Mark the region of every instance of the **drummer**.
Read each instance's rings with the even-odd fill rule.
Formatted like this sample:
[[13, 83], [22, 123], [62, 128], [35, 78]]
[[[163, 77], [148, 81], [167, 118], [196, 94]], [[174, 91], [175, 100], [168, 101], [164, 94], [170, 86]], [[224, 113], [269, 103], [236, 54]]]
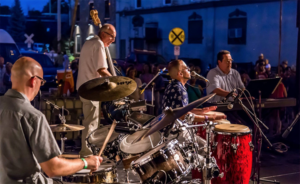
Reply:
[[90, 156], [84, 159], [76, 159], [70, 160], [57, 157], [62, 154], [51, 131], [45, 116], [39, 111], [34, 108], [30, 103], [35, 97], [39, 91], [41, 86], [45, 84], [43, 77], [43, 70], [40, 64], [30, 57], [22, 57], [16, 61], [12, 68], [11, 75], [12, 89], [8, 90], [5, 95], [0, 97], [0, 140], [1, 144], [0, 153], [0, 183], [14, 183], [51, 184], [63, 183], [60, 181], [56, 181], [45, 176], [41, 170], [50, 177], [57, 176], [64, 176], [73, 174], [85, 167], [93, 171], [97, 170], [103, 158], [96, 156]]
[[[115, 27], [110, 24], [104, 24], [100, 30], [97, 37], [96, 35], [91, 39], [86, 41], [83, 46], [81, 50], [80, 59], [78, 70], [77, 91], [81, 85], [88, 81], [96, 78], [103, 77], [111, 76], [111, 73], [107, 70], [108, 66], [106, 59], [105, 47], [108, 47], [111, 43], [115, 41], [116, 33]], [[81, 146], [80, 156], [84, 156], [91, 155], [92, 151], [88, 147], [86, 141], [86, 137], [94, 130], [98, 128], [100, 117], [100, 109], [99, 102], [87, 100], [80, 97], [83, 104], [82, 108], [84, 116], [83, 125], [85, 128], [82, 132], [81, 142], [82, 148]]]
[[[189, 101], [187, 92], [185, 86], [186, 82], [191, 79], [190, 69], [183, 60], [174, 60], [170, 62], [168, 68], [170, 77], [173, 78], [171, 82], [167, 87], [164, 94], [162, 104], [162, 108], [165, 109], [166, 107], [175, 108], [183, 107], [187, 105]], [[194, 109], [190, 112], [188, 113], [194, 113], [195, 117], [194, 121], [196, 122], [200, 122], [205, 120], [205, 116], [207, 116], [209, 121], [210, 120], [215, 120], [226, 119], [226, 116], [222, 114], [212, 113], [204, 115], [204, 113], [208, 112], [209, 111], [216, 110], [217, 106], [211, 106], [211, 107], [200, 109]]]

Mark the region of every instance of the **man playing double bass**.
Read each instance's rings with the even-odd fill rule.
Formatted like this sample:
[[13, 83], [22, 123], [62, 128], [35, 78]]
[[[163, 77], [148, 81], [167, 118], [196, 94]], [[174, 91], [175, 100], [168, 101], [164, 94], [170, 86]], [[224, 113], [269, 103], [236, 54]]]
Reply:
[[[78, 70], [77, 91], [81, 85], [88, 81], [96, 78], [103, 77], [112, 76], [110, 72], [107, 70], [108, 64], [106, 58], [105, 47], [108, 47], [111, 43], [115, 41], [116, 33], [115, 27], [110, 24], [104, 24], [100, 29], [98, 35], [95, 35], [95, 37], [85, 42], [81, 50], [80, 59]], [[83, 104], [82, 108], [84, 116], [83, 125], [85, 128], [82, 132], [82, 147], [80, 153], [80, 157], [90, 155], [92, 154], [91, 150], [87, 147], [86, 138], [93, 130], [97, 129], [99, 124], [100, 108], [98, 101], [91, 101], [80, 97]]]

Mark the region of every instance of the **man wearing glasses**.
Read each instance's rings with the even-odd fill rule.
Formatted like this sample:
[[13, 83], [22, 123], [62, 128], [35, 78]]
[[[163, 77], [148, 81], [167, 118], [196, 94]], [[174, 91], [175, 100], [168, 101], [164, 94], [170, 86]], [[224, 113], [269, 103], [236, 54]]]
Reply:
[[[81, 49], [78, 70], [77, 87], [77, 91], [81, 85], [88, 81], [96, 78], [103, 77], [111, 76], [111, 73], [107, 70], [108, 64], [106, 58], [105, 47], [108, 47], [111, 43], [115, 41], [116, 31], [113, 25], [109, 24], [104, 24], [97, 35], [96, 35], [91, 39], [86, 41]], [[87, 147], [86, 138], [92, 131], [98, 128], [99, 123], [100, 109], [99, 102], [87, 100], [80, 97], [80, 98], [83, 103], [83, 108], [82, 106], [84, 116], [83, 125], [85, 128], [82, 132], [82, 144], [81, 150], [79, 154], [82, 156], [90, 155], [92, 154], [91, 150]]]
[[76, 159], [70, 160], [58, 157], [61, 153], [45, 116], [31, 105], [30, 101], [32, 101], [38, 93], [41, 86], [45, 84], [43, 77], [43, 70], [40, 64], [30, 57], [22, 57], [16, 61], [12, 68], [11, 76], [12, 88], [7, 91], [4, 96], [0, 96], [0, 140], [1, 144], [0, 149], [0, 183], [7, 184], [21, 183], [42, 184], [62, 183], [46, 177], [41, 170], [43, 170], [49, 177], [58, 176], [64, 176], [71, 175], [85, 168], [95, 171], [100, 165], [102, 158], [97, 156], [91, 156], [84, 159]]

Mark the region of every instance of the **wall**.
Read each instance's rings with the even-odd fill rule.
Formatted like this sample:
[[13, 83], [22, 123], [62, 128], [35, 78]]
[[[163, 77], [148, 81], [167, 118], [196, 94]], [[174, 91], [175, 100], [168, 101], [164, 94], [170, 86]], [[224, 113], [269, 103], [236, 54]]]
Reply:
[[[278, 62], [279, 38], [279, 13], [280, 1], [268, 1], [270, 2], [229, 6], [220, 6], [179, 11], [154, 13], [139, 14], [144, 18], [143, 30], [145, 28], [145, 24], [149, 22], [157, 22], [163, 39], [158, 43], [158, 52], [169, 60], [174, 58], [173, 53], [174, 48], [168, 40], [168, 35], [172, 28], [179, 27], [185, 31], [186, 35], [186, 40], [181, 47], [181, 53], [180, 57], [199, 58], [203, 60], [207, 65], [211, 64], [215, 65], [216, 61], [216, 55], [219, 50], [225, 49], [230, 51], [235, 62], [255, 62], [261, 52], [269, 59], [271, 65], [276, 66]], [[287, 59], [291, 65], [296, 63], [297, 33], [296, 22], [297, 0], [288, 0], [283, 2], [282, 34], [281, 55], [281, 61]], [[228, 29], [228, 14], [238, 9], [247, 13], [247, 34], [246, 45], [228, 45], [227, 41]], [[203, 20], [203, 40], [202, 44], [187, 44], [188, 18], [194, 11], [201, 16]], [[118, 36], [117, 37], [117, 46], [120, 39], [126, 39], [127, 54], [129, 51], [129, 37], [132, 37], [132, 18], [136, 15], [126, 15], [119, 12], [116, 23]], [[120, 0], [117, 0], [117, 10], [123, 10], [125, 5], [135, 2], [135, 0], [125, 0], [120, 4]]]

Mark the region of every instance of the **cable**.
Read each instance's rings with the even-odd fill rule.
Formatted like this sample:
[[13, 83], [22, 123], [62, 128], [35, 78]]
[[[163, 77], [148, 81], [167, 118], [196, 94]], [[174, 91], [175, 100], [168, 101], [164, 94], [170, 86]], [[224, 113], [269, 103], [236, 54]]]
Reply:
[[163, 170], [158, 170], [164, 173], [165, 175], [165, 183], [164, 184], [168, 183], [167, 182], [167, 173]]

